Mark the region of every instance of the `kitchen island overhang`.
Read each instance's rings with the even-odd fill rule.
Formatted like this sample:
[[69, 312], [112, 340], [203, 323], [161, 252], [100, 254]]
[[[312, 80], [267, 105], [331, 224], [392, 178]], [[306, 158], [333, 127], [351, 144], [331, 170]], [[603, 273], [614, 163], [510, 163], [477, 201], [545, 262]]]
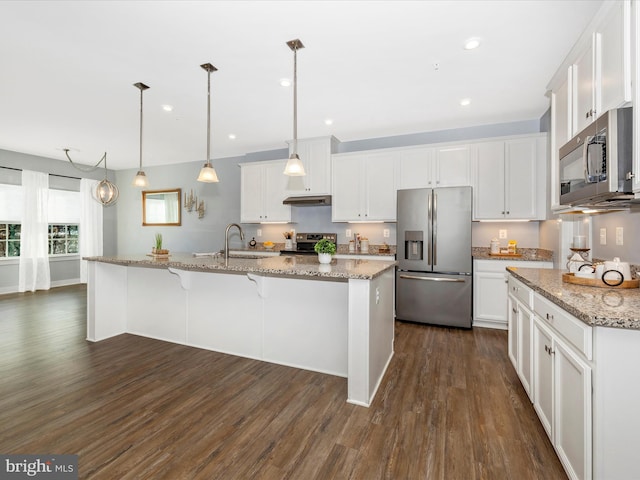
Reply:
[[369, 407], [393, 354], [394, 322], [394, 262], [374, 260], [334, 260], [330, 266], [320, 265], [315, 257], [230, 258], [228, 262], [218, 258], [198, 258], [185, 254], [176, 254], [167, 259], [153, 259], [143, 255], [88, 258], [87, 339], [94, 342], [125, 333], [133, 334], [278, 364], [346, 377], [348, 387], [347, 402]]

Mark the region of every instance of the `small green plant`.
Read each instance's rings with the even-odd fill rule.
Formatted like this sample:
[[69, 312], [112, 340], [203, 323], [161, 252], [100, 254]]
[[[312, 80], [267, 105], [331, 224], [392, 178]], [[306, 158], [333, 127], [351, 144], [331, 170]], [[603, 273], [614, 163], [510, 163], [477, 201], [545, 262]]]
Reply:
[[163, 242], [161, 233], [156, 233], [155, 238], [155, 244], [156, 250], [162, 250], [162, 242]]
[[336, 244], [331, 241], [327, 239], [321, 239], [315, 244], [314, 249], [316, 253], [324, 253], [332, 255], [336, 253]]

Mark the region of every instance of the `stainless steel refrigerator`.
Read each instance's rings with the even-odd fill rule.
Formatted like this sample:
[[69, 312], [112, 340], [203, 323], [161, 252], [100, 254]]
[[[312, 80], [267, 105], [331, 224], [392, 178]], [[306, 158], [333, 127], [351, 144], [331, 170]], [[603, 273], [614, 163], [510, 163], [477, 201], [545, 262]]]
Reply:
[[398, 263], [396, 275], [396, 319], [439, 325], [472, 328], [472, 265], [471, 242], [471, 210], [472, 204], [471, 187], [453, 187], [447, 188], [398, 190], [397, 195], [397, 259]]

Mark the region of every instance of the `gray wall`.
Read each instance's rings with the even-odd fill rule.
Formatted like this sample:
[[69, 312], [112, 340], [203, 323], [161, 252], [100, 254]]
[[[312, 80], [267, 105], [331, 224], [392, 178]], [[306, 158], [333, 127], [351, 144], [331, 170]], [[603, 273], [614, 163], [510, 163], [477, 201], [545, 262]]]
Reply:
[[[611, 259], [614, 257], [620, 257], [622, 261], [626, 261], [635, 264], [640, 264], [640, 210], [635, 209], [630, 211], [616, 212], [594, 216], [591, 218], [592, 224], [592, 258], [601, 259]], [[616, 227], [623, 227], [623, 240], [624, 244], [621, 246], [616, 245]], [[606, 228], [606, 245], [600, 245], [599, 238], [600, 228]]]
[[[43, 172], [60, 176], [49, 176], [50, 188], [79, 191], [79, 178], [88, 178], [100, 180], [104, 177], [104, 169], [99, 169], [93, 172], [82, 172], [76, 169], [67, 161], [59, 160], [4, 150], [0, 150], [0, 167], [5, 167]], [[52, 286], [74, 283], [79, 279], [80, 264], [79, 259], [64, 259], [59, 258], [50, 260]], [[111, 255], [116, 253], [117, 243], [117, 236], [116, 211], [115, 207], [106, 207], [104, 211], [104, 249], [105, 255]], [[18, 259], [0, 261], [0, 292], [17, 291], [18, 281]], [[21, 185], [21, 172], [4, 168], [0, 168], [0, 183]], [[113, 181], [114, 177], [114, 171], [108, 171], [109, 178]]]

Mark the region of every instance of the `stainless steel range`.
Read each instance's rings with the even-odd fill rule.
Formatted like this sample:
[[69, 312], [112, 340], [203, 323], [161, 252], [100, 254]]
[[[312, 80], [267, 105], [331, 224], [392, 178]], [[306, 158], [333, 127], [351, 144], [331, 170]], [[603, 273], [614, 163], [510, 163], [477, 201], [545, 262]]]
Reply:
[[337, 244], [337, 233], [297, 233], [295, 238], [296, 242], [294, 250], [281, 250], [281, 255], [313, 254], [316, 254], [314, 247], [317, 242], [322, 239], [328, 239]]

